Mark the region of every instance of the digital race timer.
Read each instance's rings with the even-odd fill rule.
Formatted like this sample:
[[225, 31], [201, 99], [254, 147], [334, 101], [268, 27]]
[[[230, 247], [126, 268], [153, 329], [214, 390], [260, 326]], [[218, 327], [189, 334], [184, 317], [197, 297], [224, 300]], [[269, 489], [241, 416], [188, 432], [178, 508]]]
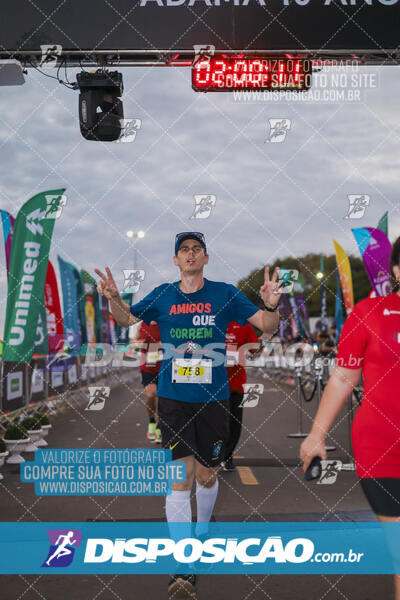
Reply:
[[202, 56], [192, 65], [192, 86], [195, 91], [230, 91], [238, 89], [252, 89], [272, 91], [302, 91], [311, 88], [312, 67], [311, 60], [286, 57], [267, 57], [230, 56], [222, 54], [208, 57]]

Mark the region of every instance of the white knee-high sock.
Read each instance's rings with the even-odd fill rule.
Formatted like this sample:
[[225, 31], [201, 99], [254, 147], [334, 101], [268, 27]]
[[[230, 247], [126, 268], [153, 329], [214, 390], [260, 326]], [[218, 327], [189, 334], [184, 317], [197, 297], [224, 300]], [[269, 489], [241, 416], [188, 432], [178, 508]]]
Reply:
[[197, 512], [196, 534], [197, 536], [208, 532], [209, 523], [213, 510], [217, 496], [219, 484], [218, 483], [218, 478], [212, 487], [205, 487], [201, 485], [196, 481], [196, 490]]
[[[166, 498], [166, 503], [165, 507], [167, 520], [169, 525], [170, 536], [175, 539], [182, 539], [186, 537], [191, 537], [191, 533], [192, 513], [190, 500], [191, 490], [180, 491], [174, 490]], [[185, 523], [185, 525], [174, 525], [174, 523]]]

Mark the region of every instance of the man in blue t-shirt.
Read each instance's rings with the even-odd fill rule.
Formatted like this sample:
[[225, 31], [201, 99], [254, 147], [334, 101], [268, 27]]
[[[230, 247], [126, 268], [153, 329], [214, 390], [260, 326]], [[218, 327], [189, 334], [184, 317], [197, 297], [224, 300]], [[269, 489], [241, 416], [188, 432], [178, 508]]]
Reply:
[[[225, 339], [227, 327], [232, 320], [244, 325], [248, 322], [266, 333], [273, 334], [279, 327], [278, 304], [280, 295], [277, 268], [270, 279], [269, 268], [265, 267], [264, 282], [259, 291], [266, 310], [261, 310], [233, 285], [209, 280], [203, 276], [204, 267], [209, 261], [204, 235], [199, 232], [183, 232], [176, 235], [174, 263], [180, 270], [181, 281], [161, 284], [139, 302], [129, 308], [120, 295], [109, 268], [106, 268], [106, 275], [95, 269], [101, 279], [97, 290], [109, 299], [113, 316], [119, 325], [126, 327], [142, 320], [147, 324], [154, 320], [159, 326], [164, 355], [159, 374], [158, 387], [159, 402], [158, 407], [163, 446], [171, 450], [173, 458], [186, 461], [187, 481], [173, 483], [173, 491], [166, 499], [166, 513], [168, 522], [191, 522], [190, 496], [194, 478], [196, 479], [197, 518], [196, 535], [206, 534], [218, 491], [217, 469], [225, 454], [225, 446], [229, 436], [229, 389], [225, 357]], [[171, 596], [182, 591], [192, 593], [195, 583], [194, 576], [174, 575], [169, 590]]]

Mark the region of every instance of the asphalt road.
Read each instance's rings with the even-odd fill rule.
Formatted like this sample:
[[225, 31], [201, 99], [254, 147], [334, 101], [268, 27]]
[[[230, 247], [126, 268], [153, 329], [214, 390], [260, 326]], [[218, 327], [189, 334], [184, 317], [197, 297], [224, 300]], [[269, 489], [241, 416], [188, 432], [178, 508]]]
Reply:
[[[358, 521], [374, 520], [353, 471], [341, 471], [335, 485], [306, 484], [299, 467], [298, 451], [301, 440], [287, 436], [297, 430], [297, 398], [295, 388], [260, 376], [259, 370], [248, 371], [248, 382], [264, 383], [264, 393], [257, 406], [245, 409], [242, 436], [236, 451], [237, 472], [228, 473], [221, 471], [219, 493], [213, 516], [218, 521], [319, 521], [323, 520]], [[84, 394], [52, 418], [53, 427], [47, 439], [51, 448], [139, 448], [154, 447], [145, 437], [147, 424], [143, 393], [136, 371], [126, 374], [123, 381], [114, 381], [109, 399], [101, 411], [86, 411], [87, 400]], [[198, 600], [340, 600], [374, 600], [379, 597], [389, 600], [393, 598], [391, 576], [362, 576], [200, 575], [198, 583]], [[159, 497], [39, 497], [34, 495], [33, 484], [21, 483], [17, 468], [6, 464], [2, 469], [5, 478], [0, 482], [0, 502], [1, 521], [143, 521], [164, 520], [164, 499]], [[95, 576], [25, 575], [6, 575], [0, 577], [1, 600], [104, 600], [163, 599], [167, 597], [168, 575]], [[329, 456], [349, 463], [348, 420], [344, 412], [333, 425], [331, 442], [337, 449]], [[304, 405], [303, 415], [304, 429], [308, 429], [316, 409], [316, 399]], [[195, 496], [191, 505], [195, 516]], [[25, 455], [28, 460], [34, 457]]]

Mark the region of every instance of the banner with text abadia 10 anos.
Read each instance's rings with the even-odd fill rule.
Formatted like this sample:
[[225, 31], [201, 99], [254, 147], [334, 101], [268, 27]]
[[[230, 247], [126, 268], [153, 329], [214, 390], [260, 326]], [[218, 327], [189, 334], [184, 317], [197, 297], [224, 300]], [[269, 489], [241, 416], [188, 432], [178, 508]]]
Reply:
[[[54, 207], [59, 205], [63, 197], [64, 189], [43, 192], [36, 195], [27, 201], [21, 208], [15, 220], [10, 260], [10, 266], [4, 335], [4, 348], [3, 361], [29, 362], [32, 357], [40, 307], [42, 302], [55, 216]], [[49, 204], [53, 210], [48, 210]]]

